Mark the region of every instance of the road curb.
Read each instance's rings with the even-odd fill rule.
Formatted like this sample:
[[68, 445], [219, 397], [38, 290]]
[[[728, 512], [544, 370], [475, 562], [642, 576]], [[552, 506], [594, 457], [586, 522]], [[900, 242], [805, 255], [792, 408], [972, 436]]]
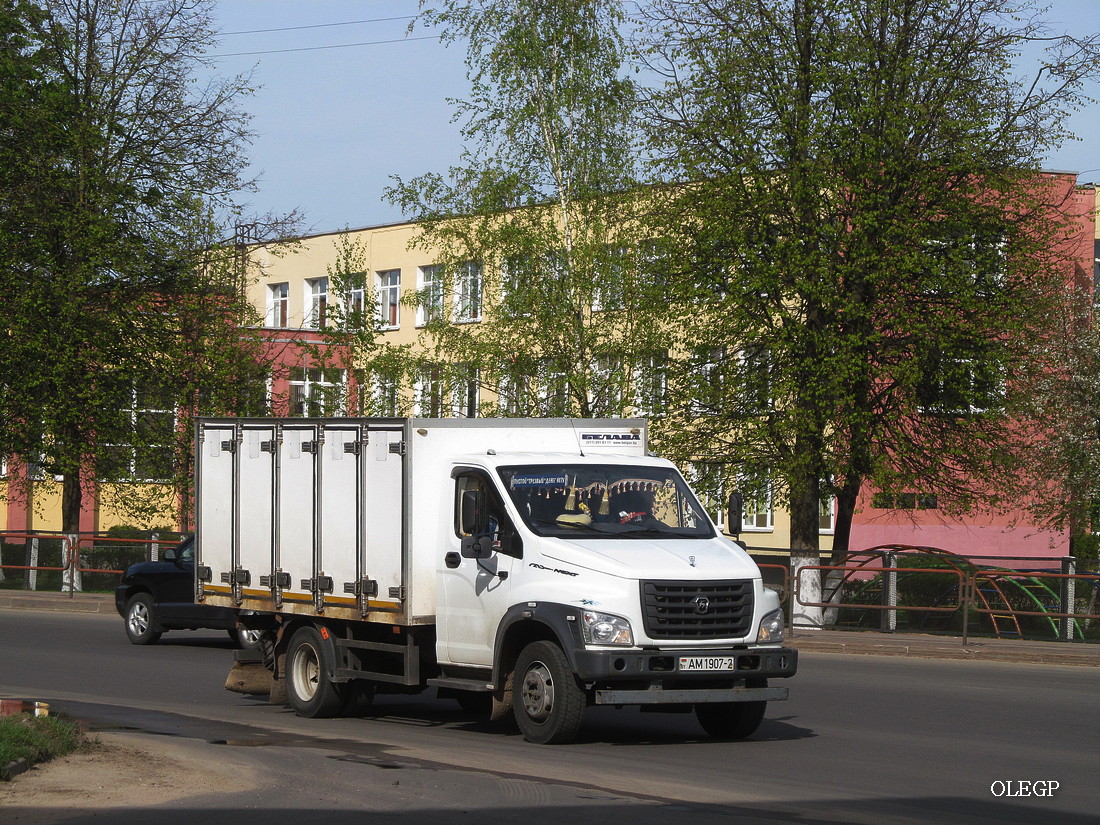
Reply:
[[72, 596], [65, 594], [56, 594], [20, 591], [11, 591], [7, 593], [0, 591], [0, 609], [41, 610], [55, 612], [104, 613], [115, 613], [114, 596], [107, 594], [89, 594], [77, 593]]
[[1100, 645], [1064, 642], [1037, 642], [1001, 640], [963, 644], [961, 639], [957, 640], [957, 645], [936, 639], [907, 639], [885, 640], [818, 638], [798, 636], [785, 642], [803, 653], [817, 653], [996, 662], [1019, 664], [1060, 665], [1080, 667], [1100, 667]]

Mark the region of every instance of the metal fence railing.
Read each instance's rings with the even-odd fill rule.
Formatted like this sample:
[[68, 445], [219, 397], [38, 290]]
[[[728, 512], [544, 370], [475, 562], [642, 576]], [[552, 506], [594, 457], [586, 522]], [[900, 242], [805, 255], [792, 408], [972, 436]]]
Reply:
[[158, 560], [164, 549], [177, 545], [179, 539], [174, 537], [128, 538], [96, 534], [68, 534], [40, 531], [0, 531], [0, 589], [14, 589], [38, 591], [59, 591], [73, 593], [84, 590], [112, 590], [128, 566], [139, 561]]
[[[1070, 641], [1094, 638], [1100, 642], [1100, 573], [1078, 573], [1073, 558], [1059, 559], [1061, 572], [1046, 569], [968, 568], [961, 566], [918, 566], [895, 553], [885, 553], [874, 563], [834, 565], [802, 564], [793, 575], [789, 614], [804, 621], [792, 623], [792, 630], [800, 626], [897, 630], [904, 619], [907, 629], [919, 631], [958, 631], [965, 642], [974, 632], [1006, 638], [1043, 638]], [[811, 612], [816, 621], [805, 620]]]

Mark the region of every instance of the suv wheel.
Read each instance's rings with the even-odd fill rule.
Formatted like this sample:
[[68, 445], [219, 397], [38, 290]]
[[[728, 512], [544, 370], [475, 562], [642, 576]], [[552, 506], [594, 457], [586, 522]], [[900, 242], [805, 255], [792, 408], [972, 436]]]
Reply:
[[137, 593], [127, 604], [124, 624], [126, 633], [131, 643], [139, 645], [155, 644], [163, 633], [156, 629], [157, 624], [154, 601], [149, 593]]

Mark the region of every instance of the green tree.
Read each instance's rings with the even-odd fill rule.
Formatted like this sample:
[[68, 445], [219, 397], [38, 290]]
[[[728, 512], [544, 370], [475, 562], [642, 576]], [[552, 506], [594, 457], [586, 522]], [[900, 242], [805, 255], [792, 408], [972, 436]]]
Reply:
[[188, 0], [96, 2], [92, 0], [45, 0], [34, 6], [5, 2], [6, 19], [19, 21], [18, 36], [5, 40], [10, 60], [32, 60], [20, 123], [35, 126], [16, 133], [5, 149], [19, 165], [7, 173], [0, 215], [0, 288], [6, 298], [0, 324], [0, 452], [21, 457], [62, 479], [63, 530], [78, 530], [82, 492], [99, 480], [170, 479], [178, 468], [176, 411], [199, 401], [199, 390], [223, 379], [234, 388], [216, 387], [203, 402], [219, 406], [230, 396], [240, 397], [255, 349], [240, 346], [237, 326], [247, 319], [234, 271], [207, 265], [222, 230], [211, 214], [232, 215], [234, 195], [242, 186], [248, 117], [236, 106], [249, 89], [247, 77], [218, 78], [202, 84], [196, 76], [213, 41], [212, 2]]
[[[1064, 116], [1083, 102], [1082, 83], [1096, 68], [1096, 41], [1052, 36], [1013, 2], [988, 0], [655, 0], [651, 10], [656, 32], [651, 58], [667, 76], [648, 120], [665, 179], [683, 184], [666, 190], [664, 233], [689, 251], [675, 283], [685, 319], [683, 353], [696, 367], [678, 389], [679, 454], [727, 465], [734, 476], [769, 479], [792, 515], [792, 547], [817, 550], [821, 502], [837, 496], [835, 554], [844, 553], [859, 492], [869, 480], [885, 490], [915, 488], [935, 494], [941, 507], [963, 508], [984, 501], [1019, 469], [1021, 430], [1010, 418], [1019, 373], [1028, 368], [1028, 339], [1046, 330], [1072, 268], [1061, 252], [1073, 182], [1039, 174], [1041, 156], [1065, 136]], [[1021, 81], [1014, 70], [1020, 50], [1045, 36], [1048, 52], [1035, 83]]]
[[[498, 395], [493, 414], [599, 416], [640, 410], [644, 384], [660, 384], [653, 370], [663, 362], [662, 314], [653, 310], [659, 289], [637, 217], [633, 86], [623, 75], [622, 14], [618, 3], [601, 0], [485, 0], [473, 3], [448, 2], [422, 10], [421, 21], [440, 27], [444, 42], [466, 41], [471, 97], [456, 105], [466, 144], [462, 165], [445, 175], [431, 174], [391, 186], [387, 196], [422, 225], [415, 245], [438, 254], [438, 266], [423, 270], [416, 308], [426, 335], [416, 365], [420, 411], [437, 415], [454, 406], [467, 413], [474, 406], [469, 389], [474, 383]], [[475, 323], [491, 316], [492, 324]]]

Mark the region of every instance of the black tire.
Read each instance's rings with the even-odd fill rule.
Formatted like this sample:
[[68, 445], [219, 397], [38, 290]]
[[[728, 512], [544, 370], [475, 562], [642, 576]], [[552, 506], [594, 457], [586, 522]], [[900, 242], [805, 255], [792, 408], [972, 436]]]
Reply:
[[[695, 708], [696, 717], [706, 733], [717, 739], [731, 740], [742, 739], [752, 735], [758, 728], [764, 717], [767, 705], [765, 701], [697, 704]], [[767, 687], [767, 679], [750, 680], [747, 687]]]
[[536, 641], [526, 646], [520, 654], [516, 664], [514, 714], [520, 730], [527, 741], [537, 744], [562, 744], [573, 741], [580, 728], [586, 703], [585, 695], [572, 672], [565, 654], [556, 644], [545, 641]]
[[285, 679], [288, 702], [298, 715], [309, 718], [328, 718], [339, 714], [343, 706], [347, 686], [333, 683], [328, 676], [332, 669], [327, 645], [323, 642], [320, 633], [313, 626], [303, 626], [294, 633], [287, 652]]
[[124, 625], [127, 636], [132, 644], [143, 645], [155, 644], [161, 637], [162, 631], [158, 630], [155, 603], [150, 593], [138, 593], [129, 600], [125, 609]]

